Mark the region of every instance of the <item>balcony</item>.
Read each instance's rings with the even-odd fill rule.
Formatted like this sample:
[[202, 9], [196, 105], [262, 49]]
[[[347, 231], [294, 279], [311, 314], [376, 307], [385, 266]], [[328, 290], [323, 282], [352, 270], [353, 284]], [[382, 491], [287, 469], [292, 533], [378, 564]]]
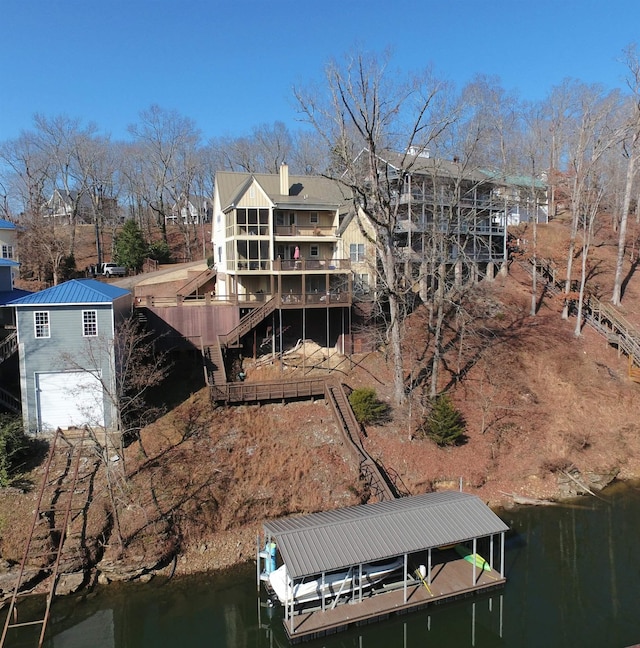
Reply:
[[310, 272], [311, 273], [343, 273], [351, 270], [351, 263], [350, 259], [325, 260], [317, 259], [306, 259], [302, 258], [297, 260], [290, 259], [260, 260], [243, 259], [236, 261], [231, 260], [226, 263], [226, 271], [230, 272], [247, 273], [264, 273], [269, 274], [285, 272], [298, 273]]
[[312, 225], [301, 226], [297, 225], [283, 226], [277, 224], [274, 228], [274, 233], [276, 237], [320, 237], [325, 236], [334, 238], [336, 229], [334, 226]]

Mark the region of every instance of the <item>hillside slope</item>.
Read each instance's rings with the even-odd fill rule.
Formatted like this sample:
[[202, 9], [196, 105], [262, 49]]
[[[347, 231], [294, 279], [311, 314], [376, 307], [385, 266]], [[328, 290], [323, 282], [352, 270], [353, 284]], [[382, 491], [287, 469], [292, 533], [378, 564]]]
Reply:
[[[512, 263], [509, 275], [478, 285], [466, 304], [464, 335], [454, 339], [460, 322], [452, 319], [440, 388], [447, 390], [467, 421], [466, 443], [445, 450], [415, 434], [424, 413], [429, 384], [428, 363], [431, 356], [425, 309], [420, 308], [407, 320], [404, 340], [407, 377], [417, 384], [409, 404], [393, 409], [390, 422], [368, 427], [365, 443], [370, 454], [399, 478], [409, 493], [460, 487], [494, 505], [507, 505], [516, 497], [555, 498], [577, 487], [574, 481], [615, 474], [624, 479], [640, 478], [640, 386], [627, 379], [627, 362], [589, 327], [577, 338], [573, 335], [575, 321], [561, 319], [561, 300], [540, 293], [540, 309], [534, 318], [529, 315], [530, 279], [517, 263]], [[120, 518], [126, 545], [122, 552], [104, 513], [96, 513], [89, 534], [102, 537], [98, 568], [107, 580], [151, 570], [179, 551], [178, 571], [185, 573], [221, 567], [255, 557], [256, 535], [264, 518], [351, 505], [365, 501], [366, 491], [346, 450], [325, 401], [231, 408], [213, 407], [204, 389], [143, 432], [140, 443], [127, 448], [127, 491]], [[9, 489], [0, 493], [0, 555], [12, 561], [20, 557], [36, 495]], [[344, 361], [331, 371], [318, 366], [316, 372], [338, 378], [351, 387], [372, 386], [383, 401], [392, 397], [391, 372], [382, 353], [369, 353]], [[613, 233], [602, 231], [594, 251], [591, 287], [605, 296], [610, 289], [615, 249]], [[540, 229], [542, 255], [563, 263], [567, 227], [560, 220]], [[622, 311], [632, 322], [640, 323], [638, 279], [632, 276], [631, 270]], [[280, 377], [280, 368], [245, 364], [249, 381]], [[97, 475], [95, 508], [104, 508], [104, 475]], [[289, 365], [285, 375], [292, 377], [301, 370]], [[37, 484], [42, 468], [30, 475]]]

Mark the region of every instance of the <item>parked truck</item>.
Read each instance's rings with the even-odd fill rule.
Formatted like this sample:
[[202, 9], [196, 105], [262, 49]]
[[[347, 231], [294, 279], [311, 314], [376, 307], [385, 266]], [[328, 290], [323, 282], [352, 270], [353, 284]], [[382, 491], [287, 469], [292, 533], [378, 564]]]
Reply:
[[91, 266], [90, 267], [90, 273], [94, 276], [103, 276], [108, 277], [121, 276], [125, 276], [127, 271], [125, 267], [119, 266], [114, 263], [103, 263]]

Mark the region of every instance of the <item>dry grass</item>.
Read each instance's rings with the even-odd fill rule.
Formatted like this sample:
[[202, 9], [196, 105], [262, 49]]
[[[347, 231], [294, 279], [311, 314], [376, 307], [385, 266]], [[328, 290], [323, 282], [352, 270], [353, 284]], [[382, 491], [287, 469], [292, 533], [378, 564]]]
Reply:
[[[585, 473], [619, 469], [622, 478], [640, 477], [640, 387], [627, 379], [626, 364], [596, 333], [586, 328], [580, 338], [573, 337], [574, 322], [560, 319], [561, 300], [544, 297], [537, 317], [529, 317], [529, 279], [514, 263], [509, 276], [479, 287], [468, 307], [471, 316], [462, 347], [456, 342], [447, 352], [440, 388], [446, 388], [467, 422], [467, 442], [456, 448], [439, 448], [430, 441], [416, 439], [413, 433], [423, 413], [431, 351], [424, 312], [418, 311], [408, 320], [404, 338], [407, 376], [418, 380], [410, 405], [393, 409], [391, 422], [368, 428], [365, 443], [370, 454], [398, 476], [411, 493], [458, 487], [461, 478], [465, 489], [494, 504], [505, 503], [504, 493], [551, 498], [558, 492], [558, 475], [572, 465]], [[146, 556], [151, 563], [178, 544], [187, 558], [178, 564], [181, 572], [220, 567], [255, 556], [255, 536], [263, 519], [361, 503], [363, 492], [357, 469], [346, 450], [325, 401], [231, 408], [211, 407], [204, 389], [143, 432], [141, 442], [127, 448], [127, 490], [121, 518], [129, 560]], [[34, 506], [34, 495], [0, 491], [1, 556], [15, 558], [24, 542], [26, 523]], [[366, 354], [340, 364], [334, 373], [352, 388], [373, 387], [380, 399], [391, 404], [391, 371], [382, 354]], [[592, 287], [605, 295], [611, 290], [615, 236], [603, 228], [594, 247]], [[567, 227], [560, 221], [539, 229], [541, 253], [563, 265]], [[640, 327], [640, 281], [631, 275], [624, 298], [623, 313]], [[292, 355], [286, 368], [267, 365], [250, 369], [251, 381], [295, 375], [298, 360]], [[94, 531], [104, 525], [105, 500], [98, 500]], [[117, 556], [113, 541], [107, 546], [107, 556]], [[453, 341], [453, 327], [446, 335]]]

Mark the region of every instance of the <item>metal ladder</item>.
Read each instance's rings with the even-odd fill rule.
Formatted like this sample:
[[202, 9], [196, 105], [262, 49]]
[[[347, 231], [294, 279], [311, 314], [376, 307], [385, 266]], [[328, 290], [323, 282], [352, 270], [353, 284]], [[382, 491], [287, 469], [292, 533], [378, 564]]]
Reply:
[[[38, 648], [42, 646], [58, 579], [60, 565], [64, 552], [73, 511], [86, 510], [87, 500], [80, 507], [74, 497], [80, 476], [82, 458], [95, 457], [95, 442], [90, 438], [86, 429], [82, 430], [81, 435], [70, 441], [59, 428], [51, 441], [35, 513], [16, 581], [10, 601], [0, 641], [0, 648], [4, 647], [12, 630], [28, 626], [40, 626]], [[41, 573], [49, 577], [44, 610], [39, 618], [22, 622], [18, 617], [18, 602], [27, 597], [38, 595], [37, 591], [21, 591], [30, 578], [26, 566], [36, 560], [42, 560]], [[50, 548], [42, 552], [34, 540], [44, 525]], [[60, 457], [64, 453], [66, 457], [66, 467], [61, 475], [54, 475], [56, 457]], [[50, 501], [45, 497], [48, 493], [54, 493]]]

